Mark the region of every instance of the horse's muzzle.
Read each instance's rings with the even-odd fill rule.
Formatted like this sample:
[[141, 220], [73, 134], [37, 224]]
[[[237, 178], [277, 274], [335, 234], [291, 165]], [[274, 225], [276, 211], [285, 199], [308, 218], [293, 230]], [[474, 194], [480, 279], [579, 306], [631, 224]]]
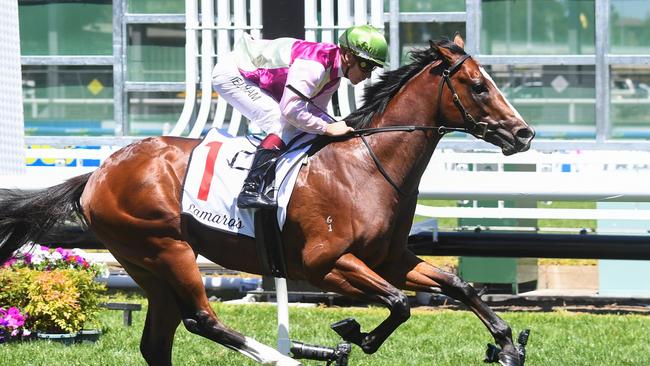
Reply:
[[509, 128], [503, 123], [499, 123], [496, 129], [489, 130], [485, 137], [485, 141], [489, 142], [501, 148], [503, 154], [507, 156], [520, 152], [527, 151], [530, 147], [531, 142], [535, 135], [535, 132], [533, 128], [526, 125], [521, 127]]
[[535, 136], [535, 131], [531, 126], [527, 126], [514, 131], [515, 148], [517, 152], [522, 152], [527, 151], [530, 147], [532, 141]]

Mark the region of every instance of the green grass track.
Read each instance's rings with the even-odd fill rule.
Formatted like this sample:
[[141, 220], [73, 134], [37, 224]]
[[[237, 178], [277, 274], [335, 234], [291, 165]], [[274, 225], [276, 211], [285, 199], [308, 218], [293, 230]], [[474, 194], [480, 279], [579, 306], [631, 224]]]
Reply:
[[[532, 329], [528, 350], [529, 354], [527, 366], [551, 365], [558, 366], [650, 365], [650, 317], [642, 315], [600, 315], [562, 312], [517, 312], [500, 314], [518, 332], [526, 326]], [[486, 343], [493, 341], [477, 317], [467, 311], [435, 310], [415, 308], [408, 322], [401, 326], [375, 355], [364, 355], [356, 345], [352, 352], [350, 365], [370, 365], [374, 366], [417, 365], [460, 366], [481, 365]], [[137, 349], [146, 311], [134, 312], [134, 327], [123, 327], [121, 311], [101, 311], [99, 320], [104, 332], [98, 343], [67, 346], [39, 341], [13, 343], [0, 345], [0, 366], [36, 365], [41, 366], [64, 365], [68, 366], [107, 365], [123, 366], [145, 365]], [[379, 308], [290, 308], [291, 337], [304, 342], [333, 346], [338, 342], [337, 336], [329, 328], [330, 323], [353, 316], [361, 323], [363, 331], [367, 331], [381, 322], [387, 315], [387, 310]], [[181, 326], [176, 335], [174, 353], [174, 365], [256, 365], [247, 358], [214, 343], [189, 333]], [[266, 344], [275, 345], [276, 323], [276, 308], [269, 305], [230, 305], [214, 303], [217, 313], [226, 324]], [[324, 364], [306, 360], [305, 365]]]

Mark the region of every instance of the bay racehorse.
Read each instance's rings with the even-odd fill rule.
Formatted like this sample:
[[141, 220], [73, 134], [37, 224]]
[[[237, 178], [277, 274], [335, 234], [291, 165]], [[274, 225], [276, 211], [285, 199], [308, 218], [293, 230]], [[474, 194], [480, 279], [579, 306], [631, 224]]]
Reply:
[[[322, 289], [386, 306], [390, 315], [370, 332], [354, 331], [344, 337], [369, 354], [375, 352], [396, 328], [410, 317], [409, 301], [401, 289], [446, 294], [467, 305], [485, 325], [501, 349], [498, 359], [503, 365], [516, 366], [523, 364], [513, 343], [511, 328], [482, 301], [474, 288], [455, 275], [441, 270], [420, 259], [407, 249], [407, 240], [416, 205], [419, 181], [441, 137], [450, 130], [463, 130], [496, 145], [507, 155], [527, 150], [535, 133], [506, 99], [480, 64], [465, 53], [463, 39], [457, 35], [452, 42], [445, 39], [430, 43], [430, 48], [413, 52], [411, 64], [384, 74], [378, 82], [366, 89], [365, 104], [345, 120], [358, 131], [356, 135], [325, 145], [301, 170], [290, 201], [282, 235], [289, 278], [306, 281]], [[190, 332], [203, 336], [264, 364], [295, 365], [299, 363], [223, 324], [210, 306], [195, 259], [200, 254], [225, 267], [251, 273], [261, 273], [254, 239], [217, 232], [198, 231], [196, 221], [181, 225], [180, 203], [183, 182], [190, 154], [199, 140], [173, 137], [153, 137], [131, 144], [113, 154], [93, 173], [75, 177], [62, 184], [38, 192], [0, 191], [0, 262], [25, 242], [36, 241], [76, 213], [145, 292], [149, 303], [140, 348], [145, 361], [151, 365], [171, 365], [172, 344], [175, 331], [181, 322]]]

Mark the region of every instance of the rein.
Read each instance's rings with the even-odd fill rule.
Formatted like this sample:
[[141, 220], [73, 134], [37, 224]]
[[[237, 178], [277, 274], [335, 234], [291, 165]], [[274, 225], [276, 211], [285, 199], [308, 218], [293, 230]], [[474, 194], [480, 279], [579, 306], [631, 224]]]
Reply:
[[406, 126], [393, 126], [372, 128], [358, 129], [348, 133], [348, 135], [357, 136], [364, 136], [371, 135], [376, 133], [389, 132], [403, 132], [426, 131], [434, 131], [441, 135], [451, 132], [459, 132], [470, 133], [468, 129], [464, 128], [458, 128], [442, 126], [437, 127], [421, 126], [410, 125]]
[[[441, 120], [441, 101], [444, 85], [446, 84], [452, 95], [452, 99], [455, 105], [463, 117], [465, 127], [429, 126], [418, 126], [414, 125], [381, 127], [357, 129], [341, 137], [349, 136], [360, 137], [367, 149], [377, 168], [392, 187], [402, 196], [409, 196], [395, 182], [384, 168], [365, 137], [376, 133], [393, 132], [433, 131], [441, 135], [451, 132], [461, 132], [471, 134], [480, 139], [484, 138], [488, 127], [486, 122], [477, 122], [463, 105], [451, 82], [451, 77], [471, 55], [465, 55], [449, 68], [442, 71], [442, 80], [439, 85], [438, 92], [438, 97], [437, 120]], [[333, 121], [337, 120], [314, 103], [312, 99], [308, 97], [291, 85], [285, 86], [304, 101], [309, 103], [318, 110]]]
[[[436, 131], [440, 136], [450, 132], [461, 132], [471, 134], [478, 138], [483, 139], [487, 131], [487, 123], [483, 122], [477, 122], [471, 114], [466, 109], [463, 105], [451, 82], [451, 77], [467, 59], [472, 57], [469, 55], [465, 55], [449, 68], [444, 70], [442, 74], [442, 81], [439, 85], [438, 92], [438, 99], [437, 120], [442, 120], [441, 115], [441, 101], [444, 85], [446, 84], [452, 95], [452, 99], [455, 105], [463, 117], [465, 127], [459, 128], [442, 126], [436, 127], [408, 125], [406, 126], [393, 126], [373, 128], [357, 129], [349, 134], [357, 136], [376, 134], [374, 133], [401, 131], [405, 132], [422, 131]], [[296, 92], [291, 85], [289, 88]], [[432, 69], [430, 72], [435, 73]]]

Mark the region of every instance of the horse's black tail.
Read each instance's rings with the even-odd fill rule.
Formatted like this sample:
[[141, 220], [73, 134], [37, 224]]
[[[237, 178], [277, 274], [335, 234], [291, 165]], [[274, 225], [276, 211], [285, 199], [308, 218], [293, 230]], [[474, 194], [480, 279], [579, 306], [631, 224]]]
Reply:
[[69, 220], [74, 220], [80, 218], [81, 210], [79, 199], [86, 185], [91, 173], [87, 173], [70, 179], [59, 185], [36, 191], [26, 191], [15, 189], [0, 189], [0, 264], [6, 261], [16, 249], [29, 242], [36, 242], [50, 231], [55, 229]]

